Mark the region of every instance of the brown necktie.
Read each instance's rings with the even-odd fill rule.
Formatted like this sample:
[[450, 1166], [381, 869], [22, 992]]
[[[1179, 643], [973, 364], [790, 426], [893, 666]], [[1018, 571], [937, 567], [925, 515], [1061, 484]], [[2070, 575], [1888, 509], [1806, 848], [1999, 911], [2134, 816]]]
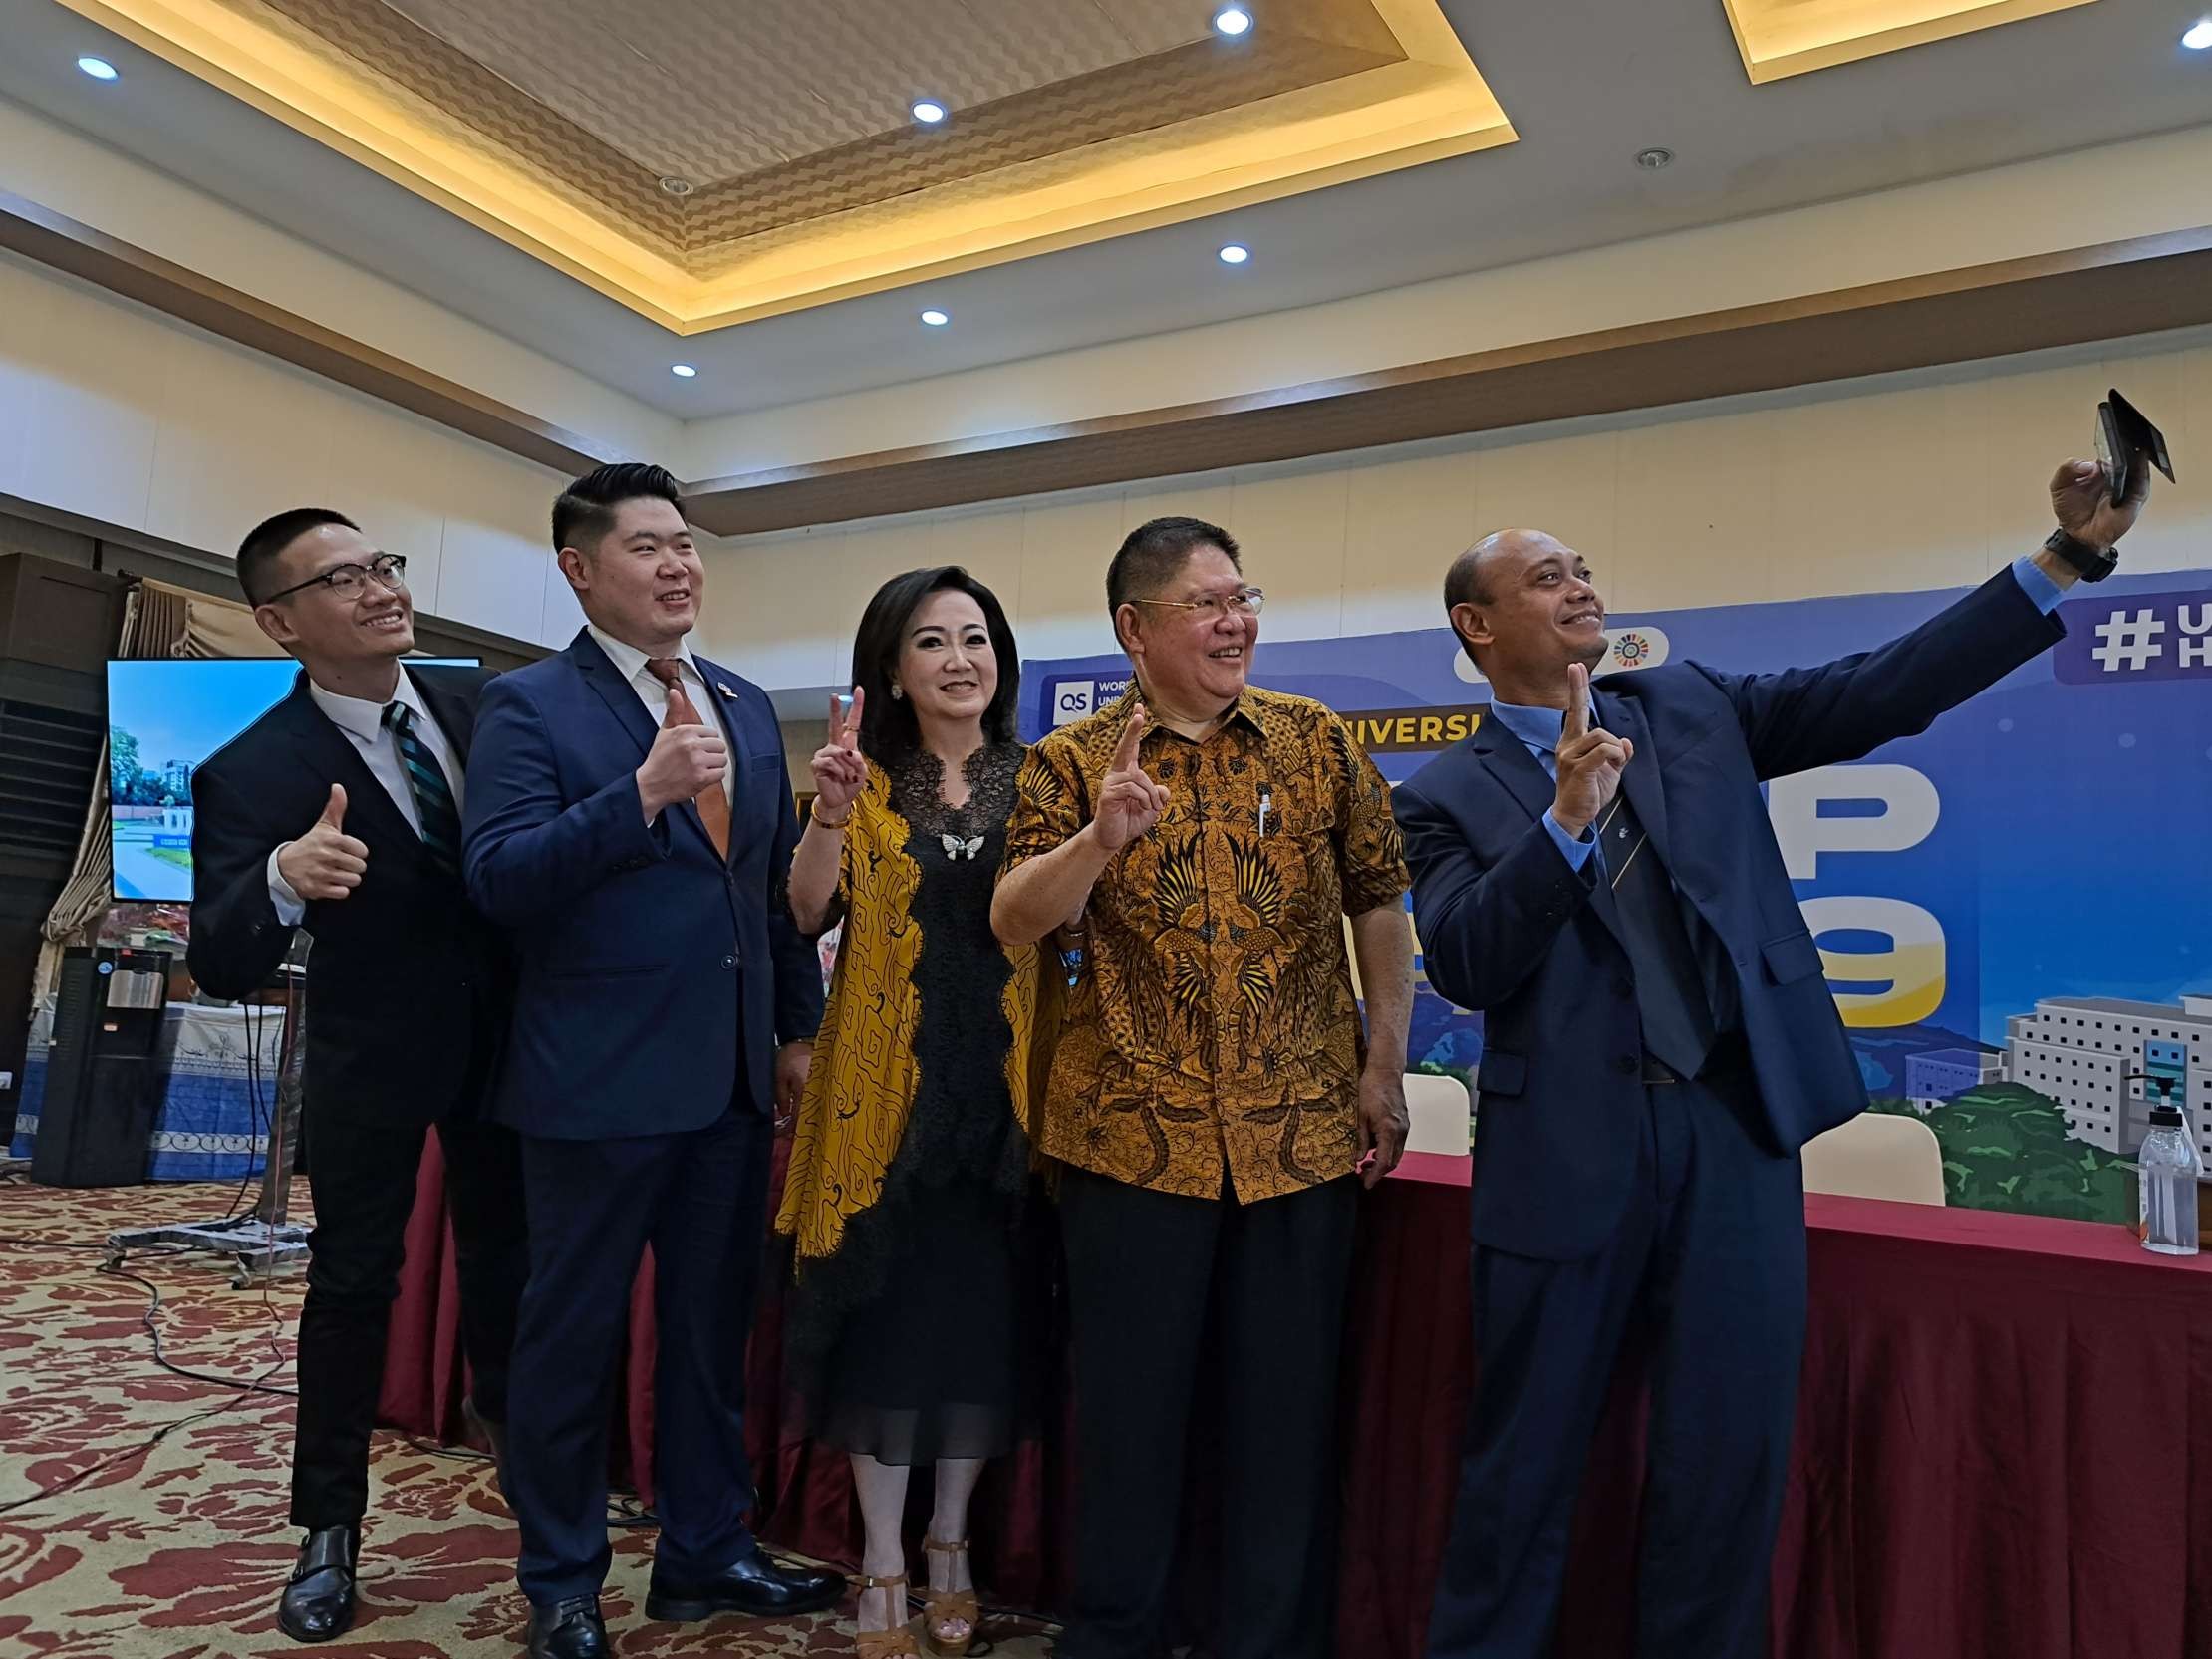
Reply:
[[[678, 659], [648, 659], [645, 668], [667, 688], [668, 702], [663, 727], [705, 724], [683, 685]], [[726, 862], [729, 846], [730, 810], [729, 796], [722, 782], [717, 780], [694, 796], [694, 804], [717, 852]]]

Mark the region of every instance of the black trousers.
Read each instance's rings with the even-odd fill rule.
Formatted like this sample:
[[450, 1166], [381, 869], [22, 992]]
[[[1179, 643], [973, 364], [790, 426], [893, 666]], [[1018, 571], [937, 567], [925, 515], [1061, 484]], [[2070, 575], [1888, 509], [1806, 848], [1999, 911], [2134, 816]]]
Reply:
[[[367, 1511], [369, 1447], [382, 1383], [390, 1315], [405, 1258], [405, 1230], [413, 1208], [426, 1131], [423, 1126], [333, 1120], [308, 1105], [305, 1149], [316, 1215], [297, 1351], [298, 1392], [290, 1521], [307, 1530], [361, 1522]], [[456, 1252], [464, 1350], [472, 1370], [472, 1401], [487, 1420], [504, 1421], [516, 1315], [528, 1262], [519, 1145], [511, 1131], [481, 1122], [438, 1125]]]
[[1647, 1463], [1636, 1584], [1635, 1659], [1752, 1659], [1766, 1653], [1770, 1564], [1789, 1463], [1805, 1323], [1806, 1267], [1799, 1160], [1768, 1153], [1748, 1130], [1751, 1081], [1747, 1077], [1647, 1087], [1637, 1193], [1614, 1238], [1596, 1256], [1560, 1263], [1476, 1246], [1472, 1270], [1478, 1372], [1451, 1533], [1428, 1630], [1431, 1659], [1545, 1659], [1551, 1650], [1574, 1513], [1591, 1441], [1627, 1337], [1639, 1326], [1652, 1348]]
[[616, 1367], [626, 1332], [632, 1287], [647, 1244], [655, 1250], [656, 1324], [654, 1503], [660, 1521], [655, 1570], [690, 1584], [714, 1575], [753, 1547], [745, 1521], [754, 1498], [742, 1435], [746, 1347], [765, 1239], [772, 1119], [742, 1106], [701, 1131], [594, 1141], [523, 1138], [523, 1166], [532, 1220], [530, 1273], [517, 1332], [507, 1485], [522, 1534], [518, 1582], [534, 1606], [598, 1592], [609, 1566], [607, 1467]]
[[1318, 1659], [1332, 1650], [1337, 1372], [1358, 1188], [1349, 1178], [1249, 1206], [1157, 1193], [1068, 1169], [1060, 1200], [1070, 1301], [1077, 1471], [1073, 1616], [1059, 1650], [1066, 1659], [1151, 1659], [1161, 1652], [1183, 1492], [1187, 1434], [1202, 1345], [1211, 1319], [1223, 1366], [1223, 1560], [1216, 1653], [1223, 1659]]

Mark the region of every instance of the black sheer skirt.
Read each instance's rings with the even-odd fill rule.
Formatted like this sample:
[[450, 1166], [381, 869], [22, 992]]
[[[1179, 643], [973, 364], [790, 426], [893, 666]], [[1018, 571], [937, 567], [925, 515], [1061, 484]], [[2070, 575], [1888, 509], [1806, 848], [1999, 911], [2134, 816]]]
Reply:
[[917, 1095], [877, 1203], [852, 1217], [836, 1253], [800, 1263], [786, 1328], [786, 1375], [793, 1410], [808, 1437], [898, 1466], [1000, 1455], [1034, 1422], [1043, 1329], [1038, 1312], [1049, 1245], [1039, 1249], [1039, 1206], [1031, 1204], [1028, 1143], [1014, 1117], [1004, 1071], [1012, 1037], [1001, 1004], [1011, 968], [989, 928], [989, 897], [1003, 848], [1004, 813], [987, 787], [975, 787], [969, 809], [991, 814], [973, 853], [968, 833], [955, 834], [960, 853], [949, 852], [940, 824], [924, 815], [907, 847], [923, 872], [914, 908], [924, 939], [917, 967]]

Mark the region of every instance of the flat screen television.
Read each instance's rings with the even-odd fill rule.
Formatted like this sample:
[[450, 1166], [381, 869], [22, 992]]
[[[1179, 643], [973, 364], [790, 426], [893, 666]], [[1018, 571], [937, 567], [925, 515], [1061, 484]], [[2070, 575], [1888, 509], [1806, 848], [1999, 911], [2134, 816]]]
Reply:
[[[191, 895], [191, 775], [198, 766], [289, 692], [300, 670], [290, 659], [110, 661], [108, 668], [113, 895], [119, 901], [187, 902]], [[476, 659], [416, 659], [409, 664], [476, 667]]]

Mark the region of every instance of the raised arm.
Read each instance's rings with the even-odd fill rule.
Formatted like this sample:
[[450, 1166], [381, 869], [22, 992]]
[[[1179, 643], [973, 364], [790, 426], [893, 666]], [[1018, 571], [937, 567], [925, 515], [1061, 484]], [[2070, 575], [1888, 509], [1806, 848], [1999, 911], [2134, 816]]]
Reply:
[[[1759, 677], [1703, 671], [1730, 698], [1762, 779], [1855, 759], [1886, 742], [1925, 730], [1937, 716], [1967, 700], [2048, 648], [2066, 632], [2051, 611], [2059, 594], [2079, 579], [2074, 567], [2047, 544], [1920, 627], [1877, 649], [1817, 667]], [[2135, 522], [2148, 495], [2147, 467], [2129, 499], [2112, 504], [2103, 467], [2099, 462], [2073, 460], [2057, 469], [2050, 491], [2054, 515], [2063, 533], [2098, 550], [2112, 547]]]
[[1549, 828], [1533, 819], [1495, 864], [1485, 866], [1451, 811], [1424, 795], [1417, 782], [1397, 788], [1394, 808], [1404, 839], [1415, 899], [1415, 915], [1426, 976], [1433, 987], [1458, 1007], [1480, 1010], [1500, 1004], [1529, 976], [1564, 927], [1593, 891], [1595, 861], [1571, 868]]
[[994, 893], [991, 917], [994, 934], [1009, 947], [1034, 943], [1080, 915], [1098, 878], [1127, 844], [1151, 829], [1169, 805], [1169, 791], [1143, 772], [1139, 750], [1146, 717], [1141, 703], [1134, 711], [1100, 789], [1095, 810], [1086, 814], [1082, 781], [1069, 758], [1064, 764], [1047, 758], [1042, 744], [1027, 760], [1008, 832], [1007, 864]]
[[669, 829], [662, 813], [647, 813], [637, 773], [625, 772], [588, 797], [569, 805], [563, 799], [554, 744], [538, 707], [508, 675], [488, 685], [479, 705], [469, 760], [464, 831], [464, 874], [470, 898], [484, 915], [502, 926], [518, 927], [549, 908], [571, 902], [615, 874], [669, 856]]

